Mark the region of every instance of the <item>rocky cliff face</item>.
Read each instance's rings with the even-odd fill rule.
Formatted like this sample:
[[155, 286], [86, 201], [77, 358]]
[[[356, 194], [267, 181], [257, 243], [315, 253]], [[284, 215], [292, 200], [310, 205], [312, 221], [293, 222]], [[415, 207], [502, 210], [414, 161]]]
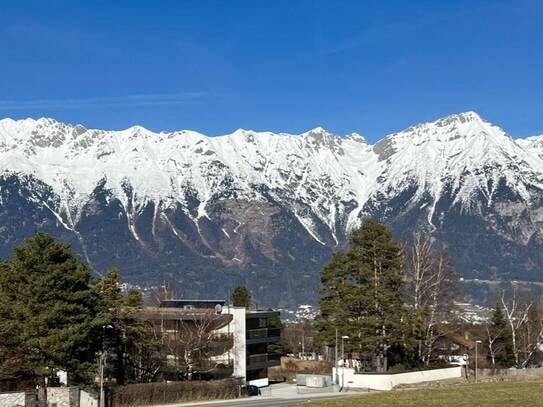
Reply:
[[0, 120], [0, 255], [8, 256], [14, 244], [42, 229], [71, 244], [98, 273], [117, 265], [127, 280], [155, 286], [166, 278], [189, 296], [222, 297], [236, 284], [247, 283], [263, 303], [285, 306], [299, 302], [316, 302], [319, 272], [333, 251], [345, 246], [350, 230], [368, 215], [389, 225], [399, 238], [407, 238], [414, 230], [425, 229], [452, 253], [458, 272], [466, 278], [543, 281], [541, 247], [543, 216], [541, 207], [543, 180], [543, 137], [515, 140], [471, 111], [410, 128], [370, 145], [358, 134], [340, 137], [319, 128], [297, 135], [239, 130], [229, 135], [211, 138], [194, 132], [153, 133], [138, 126], [118, 132], [85, 129], [47, 119], [14, 121], [9, 119]]

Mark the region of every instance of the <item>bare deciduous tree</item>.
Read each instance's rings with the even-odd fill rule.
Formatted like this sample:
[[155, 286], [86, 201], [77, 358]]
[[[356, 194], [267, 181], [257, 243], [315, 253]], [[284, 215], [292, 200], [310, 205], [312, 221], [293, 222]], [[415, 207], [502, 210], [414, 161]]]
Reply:
[[405, 276], [407, 284], [407, 294], [410, 304], [414, 309], [417, 320], [416, 328], [419, 332], [419, 344], [418, 348], [419, 358], [427, 365], [434, 351], [435, 345], [442, 334], [438, 328], [443, 321], [453, 317], [453, 304], [452, 300], [456, 286], [456, 277], [453, 270], [450, 259], [446, 251], [435, 249], [430, 237], [415, 233], [411, 247], [407, 251], [407, 266], [405, 272]]
[[132, 335], [137, 335], [137, 339], [134, 343], [132, 351], [127, 361], [134, 370], [135, 379], [139, 382], [150, 382], [154, 381], [161, 370], [164, 366], [165, 356], [161, 344], [159, 331], [155, 330], [151, 322], [145, 322], [145, 329], [136, 332], [132, 332]]
[[543, 324], [541, 306], [530, 300], [526, 297], [520, 295], [516, 287], [513, 287], [512, 293], [508, 301], [503, 292], [501, 298], [501, 303], [504, 310], [511, 337], [511, 344], [516, 368], [525, 368], [532, 359], [535, 353], [538, 352], [543, 344]]
[[195, 368], [204, 368], [208, 367], [211, 356], [215, 356], [223, 354], [231, 348], [232, 344], [231, 335], [217, 333], [217, 329], [226, 323], [229, 315], [223, 315], [217, 314], [212, 310], [190, 310], [192, 311], [180, 319], [175, 320], [162, 318], [159, 323], [162, 336], [162, 342], [173, 361], [176, 366], [185, 369], [192, 370]]
[[427, 301], [430, 288], [433, 278], [433, 250], [431, 241], [428, 237], [418, 234], [414, 234], [413, 241], [409, 255], [409, 265], [407, 269], [407, 274], [408, 284], [410, 288], [408, 294], [411, 299], [411, 304], [415, 310], [420, 309]]
[[485, 328], [487, 335], [487, 339], [488, 347], [492, 365], [495, 366], [496, 360], [497, 355], [504, 351], [506, 347], [504, 343], [500, 341], [506, 330], [505, 328], [499, 329], [492, 329], [489, 323], [485, 323]]
[[288, 323], [284, 325], [284, 328], [282, 333], [284, 341], [288, 351], [298, 355], [301, 351], [310, 352], [315, 351], [314, 337], [317, 335], [315, 329], [310, 320], [304, 319], [300, 321]]

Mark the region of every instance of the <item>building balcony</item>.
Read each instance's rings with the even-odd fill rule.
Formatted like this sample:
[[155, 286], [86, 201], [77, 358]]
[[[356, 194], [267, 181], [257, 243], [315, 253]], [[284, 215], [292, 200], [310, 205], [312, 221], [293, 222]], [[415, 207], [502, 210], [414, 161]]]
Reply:
[[278, 353], [265, 353], [259, 354], [251, 355], [247, 357], [247, 370], [251, 370], [271, 367], [280, 365], [281, 355]]
[[246, 334], [246, 344], [253, 344], [271, 342], [276, 342], [280, 340], [280, 328], [260, 328], [258, 329], [248, 330]]

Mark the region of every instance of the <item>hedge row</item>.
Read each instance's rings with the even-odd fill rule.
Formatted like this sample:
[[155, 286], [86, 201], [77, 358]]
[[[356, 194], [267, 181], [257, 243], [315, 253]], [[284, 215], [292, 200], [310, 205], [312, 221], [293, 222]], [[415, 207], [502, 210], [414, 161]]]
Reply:
[[163, 404], [201, 400], [228, 399], [240, 397], [240, 381], [235, 379], [224, 379], [226, 380], [206, 381], [188, 381], [164, 383], [155, 383], [133, 384], [115, 388], [113, 395], [114, 403], [115, 407], [131, 407], [141, 405]]

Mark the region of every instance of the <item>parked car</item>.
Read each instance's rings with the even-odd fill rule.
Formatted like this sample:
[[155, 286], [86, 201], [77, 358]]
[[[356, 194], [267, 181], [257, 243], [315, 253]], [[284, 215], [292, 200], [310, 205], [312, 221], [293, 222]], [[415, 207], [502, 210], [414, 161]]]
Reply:
[[245, 389], [248, 396], [257, 396], [261, 395], [261, 392], [258, 386], [252, 385], [247, 385]]

